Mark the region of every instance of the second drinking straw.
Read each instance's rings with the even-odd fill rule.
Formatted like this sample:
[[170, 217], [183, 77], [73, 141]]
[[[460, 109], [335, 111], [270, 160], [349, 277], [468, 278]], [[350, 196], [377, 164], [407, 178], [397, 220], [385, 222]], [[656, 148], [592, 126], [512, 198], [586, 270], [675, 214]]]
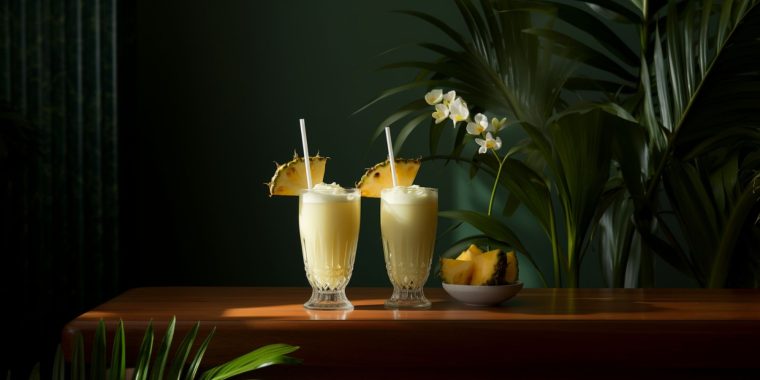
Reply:
[[391, 169], [392, 181], [394, 187], [398, 187], [398, 180], [395, 167], [395, 162], [390, 131], [389, 127], [385, 127], [385, 131], [387, 143], [388, 151], [388, 155]]
[[310, 160], [309, 156], [307, 139], [305, 125], [305, 121], [302, 117], [300, 120], [299, 118], [300, 124], [300, 128], [302, 140], [304, 159], [307, 181], [307, 186], [309, 190], [313, 187], [311, 172], [310, 167]]

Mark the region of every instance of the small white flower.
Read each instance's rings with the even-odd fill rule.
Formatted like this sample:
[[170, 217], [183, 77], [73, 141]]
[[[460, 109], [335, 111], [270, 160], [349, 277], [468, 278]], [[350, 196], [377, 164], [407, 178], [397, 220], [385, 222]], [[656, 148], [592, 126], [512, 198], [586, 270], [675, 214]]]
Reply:
[[445, 105], [449, 106], [453, 100], [454, 101], [456, 98], [456, 91], [455, 93], [454, 89], [443, 95], [443, 101]]
[[426, 94], [424, 97], [425, 101], [430, 105], [434, 105], [441, 102], [443, 99], [443, 93], [441, 89], [434, 89]]
[[466, 120], [469, 116], [469, 111], [466, 102], [460, 97], [458, 97], [452, 101], [449, 107], [449, 116], [454, 123], [455, 127], [458, 122]]
[[436, 111], [432, 113], [432, 117], [435, 119], [435, 123], [438, 124], [445, 120], [449, 115], [450, 112], [448, 107], [444, 104], [438, 103], [439, 104], [435, 104], [435, 107]]
[[467, 132], [472, 135], [480, 135], [487, 130], [489, 130], [489, 124], [486, 116], [481, 113], [477, 113], [474, 118], [474, 122], [469, 122], [466, 128]]
[[507, 120], [505, 117], [500, 120], [496, 118], [493, 118], [491, 122], [491, 126], [489, 130], [490, 131], [494, 131], [492, 132], [497, 133], [505, 127]]
[[493, 138], [492, 133], [488, 132], [485, 139], [476, 138], [475, 141], [480, 147], [478, 151], [481, 155], [487, 153], [488, 149], [499, 150], [502, 144], [500, 137]]

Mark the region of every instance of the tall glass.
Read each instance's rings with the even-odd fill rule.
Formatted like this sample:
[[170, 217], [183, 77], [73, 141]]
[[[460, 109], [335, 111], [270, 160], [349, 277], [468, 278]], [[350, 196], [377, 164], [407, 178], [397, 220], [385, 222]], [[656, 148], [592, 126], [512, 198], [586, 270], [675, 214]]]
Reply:
[[437, 189], [414, 186], [405, 187], [399, 186], [381, 191], [381, 228], [384, 254], [387, 272], [394, 289], [392, 296], [384, 303], [387, 308], [428, 308], [432, 304], [424, 296], [423, 287], [429, 275], [436, 235], [438, 200], [438, 193]]
[[316, 185], [314, 189], [302, 192], [299, 197], [299, 226], [305, 270], [307, 278], [313, 289], [312, 296], [303, 306], [308, 309], [335, 310], [352, 310], [353, 306], [344, 293], [351, 276], [354, 264], [359, 234], [360, 218], [360, 205], [361, 195], [358, 189], [345, 189], [335, 186]]

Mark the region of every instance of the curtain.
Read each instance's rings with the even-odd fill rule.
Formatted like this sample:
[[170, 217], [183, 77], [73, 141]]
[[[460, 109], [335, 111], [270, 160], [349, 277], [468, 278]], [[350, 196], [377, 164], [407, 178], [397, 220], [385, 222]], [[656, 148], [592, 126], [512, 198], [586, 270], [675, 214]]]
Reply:
[[46, 359], [34, 355], [43, 355], [58, 342], [62, 325], [78, 314], [114, 295], [120, 287], [117, 103], [117, 65], [116, 0], [0, 0], [0, 101], [2, 105], [0, 139], [0, 229], [0, 264], [5, 305], [4, 326], [16, 326], [10, 337], [20, 350], [2, 359], [8, 361], [4, 369]]

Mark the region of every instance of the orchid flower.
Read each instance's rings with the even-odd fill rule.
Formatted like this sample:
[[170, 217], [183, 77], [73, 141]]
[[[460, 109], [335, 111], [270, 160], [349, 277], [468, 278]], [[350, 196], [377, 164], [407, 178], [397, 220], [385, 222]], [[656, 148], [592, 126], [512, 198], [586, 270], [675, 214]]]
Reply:
[[477, 113], [474, 118], [474, 122], [469, 122], [467, 125], [466, 130], [469, 134], [474, 135], [480, 135], [487, 130], [489, 130], [489, 124], [486, 116], [481, 113]]
[[495, 133], [497, 133], [505, 127], [507, 122], [507, 118], [503, 118], [500, 120], [496, 118], [493, 118], [491, 122], [491, 127], [489, 130]]
[[438, 124], [445, 120], [449, 115], [450, 111], [448, 107], [444, 104], [438, 103], [439, 104], [435, 104], [435, 107], [436, 111], [432, 113], [432, 117], [435, 119], [435, 123]]
[[475, 141], [480, 147], [477, 153], [483, 154], [487, 153], [488, 149], [497, 150], [501, 149], [502, 142], [500, 137], [493, 138], [492, 133], [488, 132], [485, 139], [476, 138]]
[[454, 89], [443, 95], [443, 101], [445, 105], [449, 106], [456, 98], [456, 91], [455, 93]]
[[441, 89], [435, 89], [425, 94], [424, 98], [428, 105], [434, 105], [441, 102], [443, 99], [443, 93]]
[[475, 121], [467, 123], [467, 133], [473, 135], [478, 136], [489, 130], [488, 123], [488, 118], [480, 112], [479, 114], [475, 115]]
[[469, 116], [469, 110], [465, 101], [460, 97], [455, 98], [449, 106], [449, 116], [454, 123], [455, 127], [458, 122], [466, 120]]

